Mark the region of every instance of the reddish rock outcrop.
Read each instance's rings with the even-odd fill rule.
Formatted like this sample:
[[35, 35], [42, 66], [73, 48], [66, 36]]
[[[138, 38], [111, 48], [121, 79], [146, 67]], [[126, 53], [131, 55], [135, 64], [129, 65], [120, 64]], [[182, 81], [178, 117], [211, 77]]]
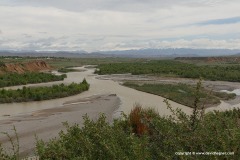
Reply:
[[11, 64], [13, 63], [5, 64], [5, 65], [1, 67], [0, 72], [0, 73], [9, 72], [21, 73], [28, 72], [34, 72], [50, 70], [52, 68], [44, 61], [30, 61], [32, 62], [23, 63], [19, 63]]

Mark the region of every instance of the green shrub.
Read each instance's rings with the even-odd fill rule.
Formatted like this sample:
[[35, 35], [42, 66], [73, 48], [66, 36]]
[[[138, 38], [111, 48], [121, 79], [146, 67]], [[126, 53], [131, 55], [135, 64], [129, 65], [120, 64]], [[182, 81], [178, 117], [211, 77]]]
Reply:
[[60, 81], [67, 77], [66, 74], [60, 75], [61, 76], [51, 74], [49, 73], [40, 73], [32, 72], [29, 72], [21, 74], [15, 73], [11, 73], [5, 74], [0, 76], [0, 87], [14, 86], [19, 85], [23, 85], [30, 84], [47, 82], [54, 81]]
[[116, 63], [102, 64], [98, 65], [98, 69], [96, 71], [97, 74], [116, 74], [131, 73], [135, 75], [144, 74], [149, 74], [159, 76], [181, 77], [184, 78], [193, 78], [197, 79], [201, 77], [208, 80], [214, 80], [212, 81], [218, 80], [225, 81], [240, 82], [240, 65], [224, 66], [196, 66], [198, 65], [184, 63], [172, 60], [153, 60], [149, 61], [144, 62], [146, 63], [140, 62], [132, 62]]
[[59, 84], [61, 85], [54, 85], [50, 87], [25, 87], [25, 86], [21, 89], [14, 90], [8, 89], [10, 90], [2, 89], [0, 91], [0, 103], [22, 102], [46, 100], [65, 97], [78, 94], [84, 91], [88, 90], [90, 85], [87, 82], [85, 78], [81, 83], [72, 83], [69, 85]]
[[0, 62], [0, 67], [5, 67], [5, 63], [1, 61]]
[[45, 160], [56, 159], [100, 159], [104, 160], [109, 159], [137, 159], [141, 160], [149, 159], [149, 152], [148, 147], [145, 147], [147, 141], [145, 137], [140, 138], [136, 137], [133, 133], [127, 132], [123, 129], [123, 125], [119, 121], [115, 121], [113, 126], [106, 122], [106, 117], [102, 115], [99, 119], [95, 122], [91, 120], [86, 116], [83, 118], [85, 119], [84, 126], [81, 128], [76, 124], [72, 126], [65, 124], [67, 128], [67, 132], [60, 132], [58, 139], [52, 139], [50, 142], [46, 143], [40, 140], [37, 143], [37, 152], [40, 158]]
[[78, 71], [78, 70], [70, 68], [61, 68], [57, 71], [63, 73], [74, 72]]
[[[113, 124], [107, 123], [105, 116], [101, 115], [97, 121], [92, 121], [86, 116], [84, 117], [85, 121], [83, 127], [80, 127], [76, 124], [72, 126], [65, 124], [67, 131], [59, 133], [59, 138], [56, 138], [46, 143], [41, 140], [38, 140], [37, 145], [37, 153], [40, 158], [45, 160], [50, 159], [194, 159], [237, 159], [240, 155], [240, 128], [238, 122], [240, 118], [240, 110], [236, 109], [224, 112], [215, 112], [209, 113], [200, 118], [201, 117], [195, 117], [197, 121], [197, 125], [195, 129], [192, 125], [192, 121], [191, 116], [187, 116], [179, 110], [174, 110], [175, 116], [159, 117], [157, 113], [150, 109], [143, 109], [139, 106], [128, 116], [121, 120], [115, 120]], [[234, 152], [234, 155], [224, 155], [220, 156], [216, 155], [203, 156], [203, 155], [180, 156], [175, 154], [177, 152]], [[139, 127], [141, 128], [144, 124], [145, 132], [139, 132], [135, 129]], [[134, 113], [135, 118], [132, 117]]]

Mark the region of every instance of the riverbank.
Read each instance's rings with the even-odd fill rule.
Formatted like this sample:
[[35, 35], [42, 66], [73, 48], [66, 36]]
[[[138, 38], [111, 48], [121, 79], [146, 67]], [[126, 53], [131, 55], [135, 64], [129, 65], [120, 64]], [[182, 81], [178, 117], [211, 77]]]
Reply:
[[[56, 137], [60, 131], [65, 129], [62, 122], [67, 122], [70, 124], [74, 124], [76, 123], [82, 126], [83, 120], [82, 115], [83, 117], [86, 113], [91, 119], [96, 120], [101, 112], [106, 115], [108, 121], [111, 122], [113, 118], [112, 116], [114, 112], [118, 107], [120, 103], [120, 101], [118, 97], [114, 95], [99, 95], [97, 96], [93, 96], [76, 100], [71, 102], [67, 102], [61, 106], [49, 109], [45, 109], [22, 115], [14, 116], [4, 120], [0, 120], [0, 131], [9, 133], [12, 136], [14, 136], [13, 126], [17, 127], [16, 128], [19, 140], [20, 153], [22, 157], [30, 154], [31, 156], [34, 152], [35, 144], [36, 143], [35, 134], [40, 139], [47, 141], [52, 138]], [[5, 134], [0, 134], [0, 141], [4, 147], [11, 148], [10, 143], [8, 138]]]

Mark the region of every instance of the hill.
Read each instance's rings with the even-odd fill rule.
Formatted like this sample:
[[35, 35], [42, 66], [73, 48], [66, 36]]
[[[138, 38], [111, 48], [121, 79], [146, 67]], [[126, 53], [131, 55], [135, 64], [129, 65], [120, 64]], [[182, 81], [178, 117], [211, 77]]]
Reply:
[[41, 60], [37, 61], [33, 61], [24, 63], [5, 63], [1, 62], [0, 67], [0, 73], [12, 72], [13, 73], [22, 73], [29, 72], [42, 71], [51, 69], [51, 67], [44, 61], [40, 61]]
[[39, 57], [59, 57], [80, 58], [97, 58], [116, 57], [139, 58], [161, 58], [168, 57], [166, 58], [185, 57], [191, 57], [218, 56], [226, 56], [235, 55], [240, 52], [240, 50], [220, 49], [201, 49], [179, 48], [157, 49], [153, 49], [149, 48], [150, 49], [146, 49], [124, 50], [102, 51], [91, 52], [81, 51], [28, 51], [20, 50], [22, 51], [4, 50], [0, 50], [0, 56], [8, 56]]

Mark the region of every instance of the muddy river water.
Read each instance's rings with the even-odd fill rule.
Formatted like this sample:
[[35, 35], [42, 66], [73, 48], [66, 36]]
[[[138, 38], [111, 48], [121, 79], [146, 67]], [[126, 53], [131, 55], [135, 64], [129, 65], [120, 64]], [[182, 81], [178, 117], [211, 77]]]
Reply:
[[[63, 106], [66, 102], [75, 100], [81, 98], [89, 97], [94, 95], [111, 94], [116, 94], [120, 98], [121, 102], [118, 110], [116, 111], [115, 116], [119, 115], [121, 111], [128, 113], [130, 112], [134, 104], [137, 103], [141, 104], [144, 107], [152, 107], [156, 109], [161, 115], [171, 114], [167, 108], [164, 102], [163, 103], [164, 98], [150, 94], [142, 92], [129, 88], [123, 86], [118, 83], [111, 80], [101, 80], [97, 78], [96, 79], [97, 75], [93, 74], [95, 68], [86, 68], [86, 70], [81, 72], [73, 72], [67, 73], [67, 77], [64, 81], [44, 83], [38, 84], [31, 84], [26, 86], [46, 86], [54, 84], [58, 84], [63, 83], [68, 84], [72, 82], [81, 82], [85, 77], [89, 84], [90, 82], [90, 87], [89, 91], [84, 92], [80, 94], [73, 96], [64, 98], [49, 100], [38, 102], [11, 103], [9, 104], [0, 104], [0, 119], [5, 119], [17, 115], [21, 115], [44, 109], [53, 108]], [[192, 111], [189, 108], [174, 102], [170, 102], [173, 108], [179, 107], [187, 113], [189, 113]], [[14, 89], [21, 88], [24, 86], [16, 86], [12, 87], [8, 87], [5, 89]], [[79, 67], [76, 69], [82, 69], [85, 67]]]
[[[84, 92], [80, 94], [73, 96], [64, 98], [49, 100], [38, 102], [11, 103], [9, 104], [0, 104], [0, 119], [6, 119], [13, 116], [18, 115], [22, 115], [30, 113], [35, 111], [63, 106], [65, 102], [77, 100], [76, 99], [89, 97], [94, 95], [111, 94], [116, 94], [120, 98], [121, 102], [119, 109], [115, 112], [115, 116], [119, 116], [121, 112], [129, 113], [134, 105], [134, 104], [138, 103], [145, 107], [152, 107], [158, 111], [160, 115], [168, 115], [172, 113], [167, 108], [165, 103], [163, 102], [164, 98], [154, 95], [135, 90], [121, 85], [117, 82], [110, 80], [105, 80], [97, 78], [98, 76], [93, 73], [95, 69], [91, 68], [78, 67], [75, 69], [86, 70], [81, 72], [73, 72], [67, 73], [67, 77], [64, 81], [44, 83], [38, 84], [31, 84], [26, 86], [46, 86], [50, 85], [63, 83], [68, 84], [72, 82], [81, 82], [85, 77], [89, 84], [90, 82], [90, 87], [89, 91]], [[192, 110], [190, 108], [174, 102], [169, 101], [173, 108], [178, 108], [182, 109], [185, 113], [190, 114]], [[233, 107], [239, 107], [239, 104], [232, 106], [222, 102], [219, 107], [219, 109], [227, 109]], [[24, 86], [16, 86], [12, 87], [8, 87], [5, 89], [14, 89], [21, 88]], [[218, 109], [218, 107], [208, 108], [209, 111], [214, 109]]]

